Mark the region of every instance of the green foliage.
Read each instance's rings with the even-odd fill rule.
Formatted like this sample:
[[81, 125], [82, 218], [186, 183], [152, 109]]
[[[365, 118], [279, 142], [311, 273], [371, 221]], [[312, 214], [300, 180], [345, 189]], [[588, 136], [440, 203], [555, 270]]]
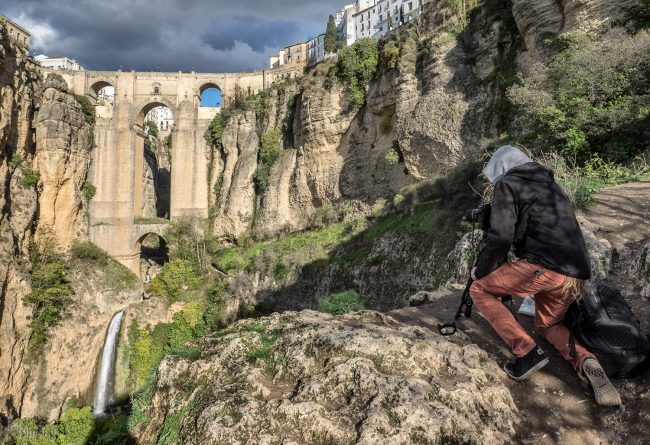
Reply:
[[20, 419], [13, 422], [9, 430], [9, 436], [14, 440], [16, 445], [86, 445], [93, 432], [95, 422], [90, 407], [79, 408], [71, 407], [65, 410], [61, 417], [60, 423], [52, 424], [42, 424], [33, 419]]
[[88, 201], [89, 201], [95, 196], [96, 192], [96, 188], [92, 183], [88, 181], [84, 181], [83, 185], [82, 186], [82, 191], [84, 198]]
[[577, 33], [563, 36], [557, 42], [565, 48], [547, 65], [537, 64], [508, 93], [509, 100], [520, 110], [523, 122], [528, 126], [526, 136], [533, 144], [557, 151], [581, 164], [589, 160], [595, 154], [606, 160], [625, 162], [647, 147], [647, 142], [650, 137], [650, 77], [647, 73], [650, 68], [650, 35], [644, 32], [631, 37], [620, 30], [613, 30], [600, 41], [590, 35]]
[[398, 163], [399, 161], [399, 154], [394, 148], [390, 148], [392, 149], [389, 149], [385, 156], [385, 158], [386, 162], [390, 165], [394, 165]]
[[38, 183], [40, 178], [40, 174], [38, 171], [25, 167], [21, 167], [22, 172], [21, 185], [25, 188], [31, 188], [35, 187]]
[[138, 279], [130, 270], [110, 257], [106, 252], [91, 242], [75, 240], [72, 244], [70, 250], [70, 254], [76, 265], [87, 265], [101, 270], [105, 275], [112, 286], [117, 284], [119, 288], [126, 289], [130, 288], [137, 283]]
[[326, 53], [332, 53], [336, 51], [337, 47], [337, 31], [335, 21], [333, 15], [329, 15], [326, 31], [324, 39], [324, 48]]
[[95, 125], [96, 117], [95, 112], [95, 108], [87, 96], [81, 95], [73, 94], [73, 96], [80, 105], [84, 116], [84, 119], [87, 124], [92, 126]]
[[628, 164], [623, 165], [608, 161], [596, 156], [589, 160], [582, 167], [576, 166], [556, 153], [547, 153], [538, 160], [550, 167], [554, 172], [555, 179], [564, 190], [576, 209], [587, 209], [593, 203], [593, 194], [606, 187], [642, 180], [650, 177], [650, 163], [644, 158], [638, 157]]
[[148, 135], [153, 138], [157, 138], [159, 134], [159, 130], [157, 124], [153, 121], [149, 121], [145, 122], [145, 130]]
[[268, 184], [268, 178], [272, 165], [278, 160], [282, 154], [282, 135], [280, 131], [274, 128], [262, 134], [260, 142], [260, 148], [258, 158], [258, 165], [255, 177], [256, 183], [260, 191], [264, 191]]
[[366, 309], [365, 305], [356, 291], [352, 290], [347, 291], [330, 295], [319, 302], [319, 311], [329, 313], [333, 315], [342, 315], [348, 313]]
[[398, 66], [400, 58], [400, 48], [396, 41], [392, 40], [384, 44], [381, 51], [382, 58], [382, 62], [390, 69], [394, 69]]
[[376, 71], [379, 58], [379, 52], [377, 43], [373, 39], [367, 38], [361, 38], [352, 45], [344, 48], [340, 50], [337, 64], [332, 72], [336, 79], [343, 82], [349, 95], [351, 105], [356, 108], [361, 107], [365, 101], [366, 90]]
[[38, 252], [33, 254], [31, 258], [41, 258], [33, 267], [31, 274], [32, 284], [32, 291], [23, 297], [23, 304], [32, 306], [32, 312], [30, 326], [31, 333], [30, 340], [30, 346], [34, 348], [41, 348], [47, 340], [50, 328], [56, 326], [61, 320], [65, 311], [73, 304], [74, 292], [67, 277], [68, 267], [63, 261], [51, 258], [45, 254]]
[[203, 313], [203, 321], [208, 332], [212, 332], [221, 328], [226, 324], [225, 315], [225, 308], [224, 297], [227, 287], [224, 283], [220, 283], [206, 291], [206, 298], [205, 309]]
[[164, 138], [164, 146], [169, 152], [172, 148], [172, 145], [173, 141], [172, 134], [170, 134]]
[[470, 12], [478, 5], [480, 0], [447, 0], [448, 4], [455, 9], [457, 15], [463, 19], [463, 20], [467, 20]]
[[148, 293], [155, 296], [167, 298], [171, 301], [176, 301], [180, 298], [183, 291], [191, 290], [197, 288], [201, 280], [201, 276], [191, 262], [180, 259], [174, 259], [164, 265], [161, 271], [152, 281], [147, 288]]
[[220, 149], [222, 147], [223, 133], [226, 127], [229, 118], [227, 114], [223, 113], [218, 113], [213, 119], [205, 132], [204, 137], [209, 146]]
[[198, 275], [205, 272], [209, 266], [208, 256], [208, 252], [214, 249], [212, 245], [217, 242], [213, 237], [203, 235], [201, 221], [192, 217], [184, 217], [176, 220], [167, 226], [164, 237], [169, 247], [169, 257], [173, 260], [183, 260], [189, 263]]
[[9, 162], [9, 165], [14, 168], [19, 168], [22, 166], [23, 162], [20, 156], [16, 153], [14, 154], [13, 154]]

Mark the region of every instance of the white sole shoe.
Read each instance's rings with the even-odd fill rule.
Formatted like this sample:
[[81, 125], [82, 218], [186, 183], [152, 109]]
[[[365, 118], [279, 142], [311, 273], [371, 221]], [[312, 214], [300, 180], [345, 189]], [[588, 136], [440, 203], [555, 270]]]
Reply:
[[621, 399], [618, 392], [609, 379], [598, 361], [592, 358], [587, 358], [583, 364], [583, 372], [592, 387], [597, 404], [603, 406], [621, 406]]

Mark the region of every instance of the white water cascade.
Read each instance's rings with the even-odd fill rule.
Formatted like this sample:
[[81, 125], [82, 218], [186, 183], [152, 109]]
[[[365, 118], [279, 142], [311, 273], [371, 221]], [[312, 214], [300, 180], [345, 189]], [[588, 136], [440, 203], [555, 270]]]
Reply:
[[109, 393], [111, 381], [114, 373], [114, 360], [118, 335], [123, 315], [123, 311], [114, 315], [109, 326], [103, 350], [102, 357], [101, 366], [96, 388], [93, 413], [97, 416], [104, 414], [111, 397]]

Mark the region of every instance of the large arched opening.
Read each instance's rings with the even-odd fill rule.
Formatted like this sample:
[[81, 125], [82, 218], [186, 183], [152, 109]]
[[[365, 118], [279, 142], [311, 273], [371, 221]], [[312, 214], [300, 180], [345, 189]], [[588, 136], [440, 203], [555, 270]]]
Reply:
[[201, 108], [222, 108], [222, 92], [221, 88], [217, 85], [213, 83], [205, 83], [199, 90], [200, 100], [200, 104]]
[[169, 261], [169, 250], [166, 240], [161, 236], [156, 233], [150, 232], [141, 236], [137, 241], [135, 247], [136, 255], [139, 255], [139, 268], [140, 276], [145, 283], [150, 282], [160, 271], [165, 263]]
[[108, 82], [103, 80], [95, 82], [91, 85], [89, 93], [96, 101], [98, 105], [114, 105], [115, 90], [114, 86]]
[[138, 134], [135, 157], [135, 180], [134, 215], [137, 223], [156, 223], [158, 219], [168, 220], [170, 216], [171, 166], [171, 153], [173, 136], [174, 120], [173, 112], [166, 104], [159, 102], [152, 102], [142, 108], [136, 119]]

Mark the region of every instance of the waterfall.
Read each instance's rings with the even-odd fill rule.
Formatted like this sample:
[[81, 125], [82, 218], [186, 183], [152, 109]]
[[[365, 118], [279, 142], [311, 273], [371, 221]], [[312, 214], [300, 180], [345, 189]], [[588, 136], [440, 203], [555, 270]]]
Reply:
[[120, 313], [115, 314], [111, 321], [106, 337], [102, 355], [101, 366], [96, 388], [93, 413], [97, 416], [102, 415], [105, 411], [112, 395], [109, 392], [112, 379], [114, 372], [114, 360], [118, 335], [123, 315], [123, 311], [118, 312]]

